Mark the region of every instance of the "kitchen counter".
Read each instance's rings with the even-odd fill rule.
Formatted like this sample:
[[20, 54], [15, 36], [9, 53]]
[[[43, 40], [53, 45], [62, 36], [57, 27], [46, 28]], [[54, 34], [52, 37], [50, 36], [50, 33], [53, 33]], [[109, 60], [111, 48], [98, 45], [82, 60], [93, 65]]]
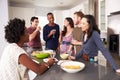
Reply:
[[120, 74], [116, 74], [111, 67], [105, 67], [100, 65], [96, 63], [92, 63], [82, 60], [78, 60], [81, 62], [85, 63], [86, 67], [84, 68], [85, 69], [77, 73], [68, 73], [62, 70], [58, 64], [57, 66], [57, 63], [52, 66], [51, 68], [41, 75], [37, 75], [34, 80], [120, 80]]

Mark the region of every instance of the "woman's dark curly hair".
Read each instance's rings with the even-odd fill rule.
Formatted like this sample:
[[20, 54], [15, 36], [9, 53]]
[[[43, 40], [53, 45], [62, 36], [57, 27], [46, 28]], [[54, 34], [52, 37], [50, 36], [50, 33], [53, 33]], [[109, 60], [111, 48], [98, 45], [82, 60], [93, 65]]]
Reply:
[[16, 43], [20, 41], [20, 38], [23, 34], [24, 36], [25, 30], [25, 21], [17, 18], [13, 18], [15, 19], [9, 21], [8, 23], [9, 24], [5, 26], [5, 39], [10, 43]]

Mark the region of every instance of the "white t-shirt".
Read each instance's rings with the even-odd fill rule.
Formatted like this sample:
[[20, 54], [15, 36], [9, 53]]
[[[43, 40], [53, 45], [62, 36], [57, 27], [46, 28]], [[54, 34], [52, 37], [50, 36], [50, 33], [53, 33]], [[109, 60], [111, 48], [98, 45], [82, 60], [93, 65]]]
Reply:
[[0, 80], [22, 80], [24, 76], [26, 69], [26, 67], [20, 64], [19, 64], [18, 60], [20, 55], [27, 52], [23, 51], [25, 50], [23, 49], [16, 44], [17, 43], [11, 43], [13, 44], [9, 44], [5, 49], [2, 55], [0, 62]]

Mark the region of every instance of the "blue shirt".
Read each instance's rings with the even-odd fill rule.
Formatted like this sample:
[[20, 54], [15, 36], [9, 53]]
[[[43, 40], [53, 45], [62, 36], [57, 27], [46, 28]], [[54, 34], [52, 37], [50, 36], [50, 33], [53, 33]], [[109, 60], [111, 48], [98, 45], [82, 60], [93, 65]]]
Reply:
[[[44, 26], [43, 31], [43, 38], [45, 41], [46, 42], [45, 47], [48, 49], [56, 50], [58, 46], [59, 42], [59, 39], [58, 41], [60, 33], [59, 34], [60, 30], [59, 32], [59, 26], [60, 25], [56, 24], [53, 26], [49, 26], [48, 24]], [[48, 35], [53, 28], [54, 30], [55, 28], [56, 32], [54, 36], [54, 38], [52, 34], [48, 39]]]
[[84, 43], [84, 35], [83, 33], [82, 40], [83, 44], [81, 49], [79, 53], [76, 55], [76, 59], [79, 59], [83, 53], [86, 53], [89, 57], [93, 57], [98, 55], [98, 50], [100, 50], [104, 56], [106, 58], [113, 68], [115, 71], [117, 68], [117, 67], [112, 57], [108, 51], [104, 46], [99, 34], [97, 31], [93, 31], [93, 32], [90, 38], [88, 38]]

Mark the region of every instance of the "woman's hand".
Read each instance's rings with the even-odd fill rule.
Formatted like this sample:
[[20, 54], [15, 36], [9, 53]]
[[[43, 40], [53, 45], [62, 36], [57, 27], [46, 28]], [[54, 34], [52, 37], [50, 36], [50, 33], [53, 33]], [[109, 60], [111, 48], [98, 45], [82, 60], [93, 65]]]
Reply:
[[116, 73], [120, 73], [120, 69], [118, 69], [117, 68]]
[[73, 56], [68, 56], [68, 59], [71, 60], [75, 60], [75, 57]]

